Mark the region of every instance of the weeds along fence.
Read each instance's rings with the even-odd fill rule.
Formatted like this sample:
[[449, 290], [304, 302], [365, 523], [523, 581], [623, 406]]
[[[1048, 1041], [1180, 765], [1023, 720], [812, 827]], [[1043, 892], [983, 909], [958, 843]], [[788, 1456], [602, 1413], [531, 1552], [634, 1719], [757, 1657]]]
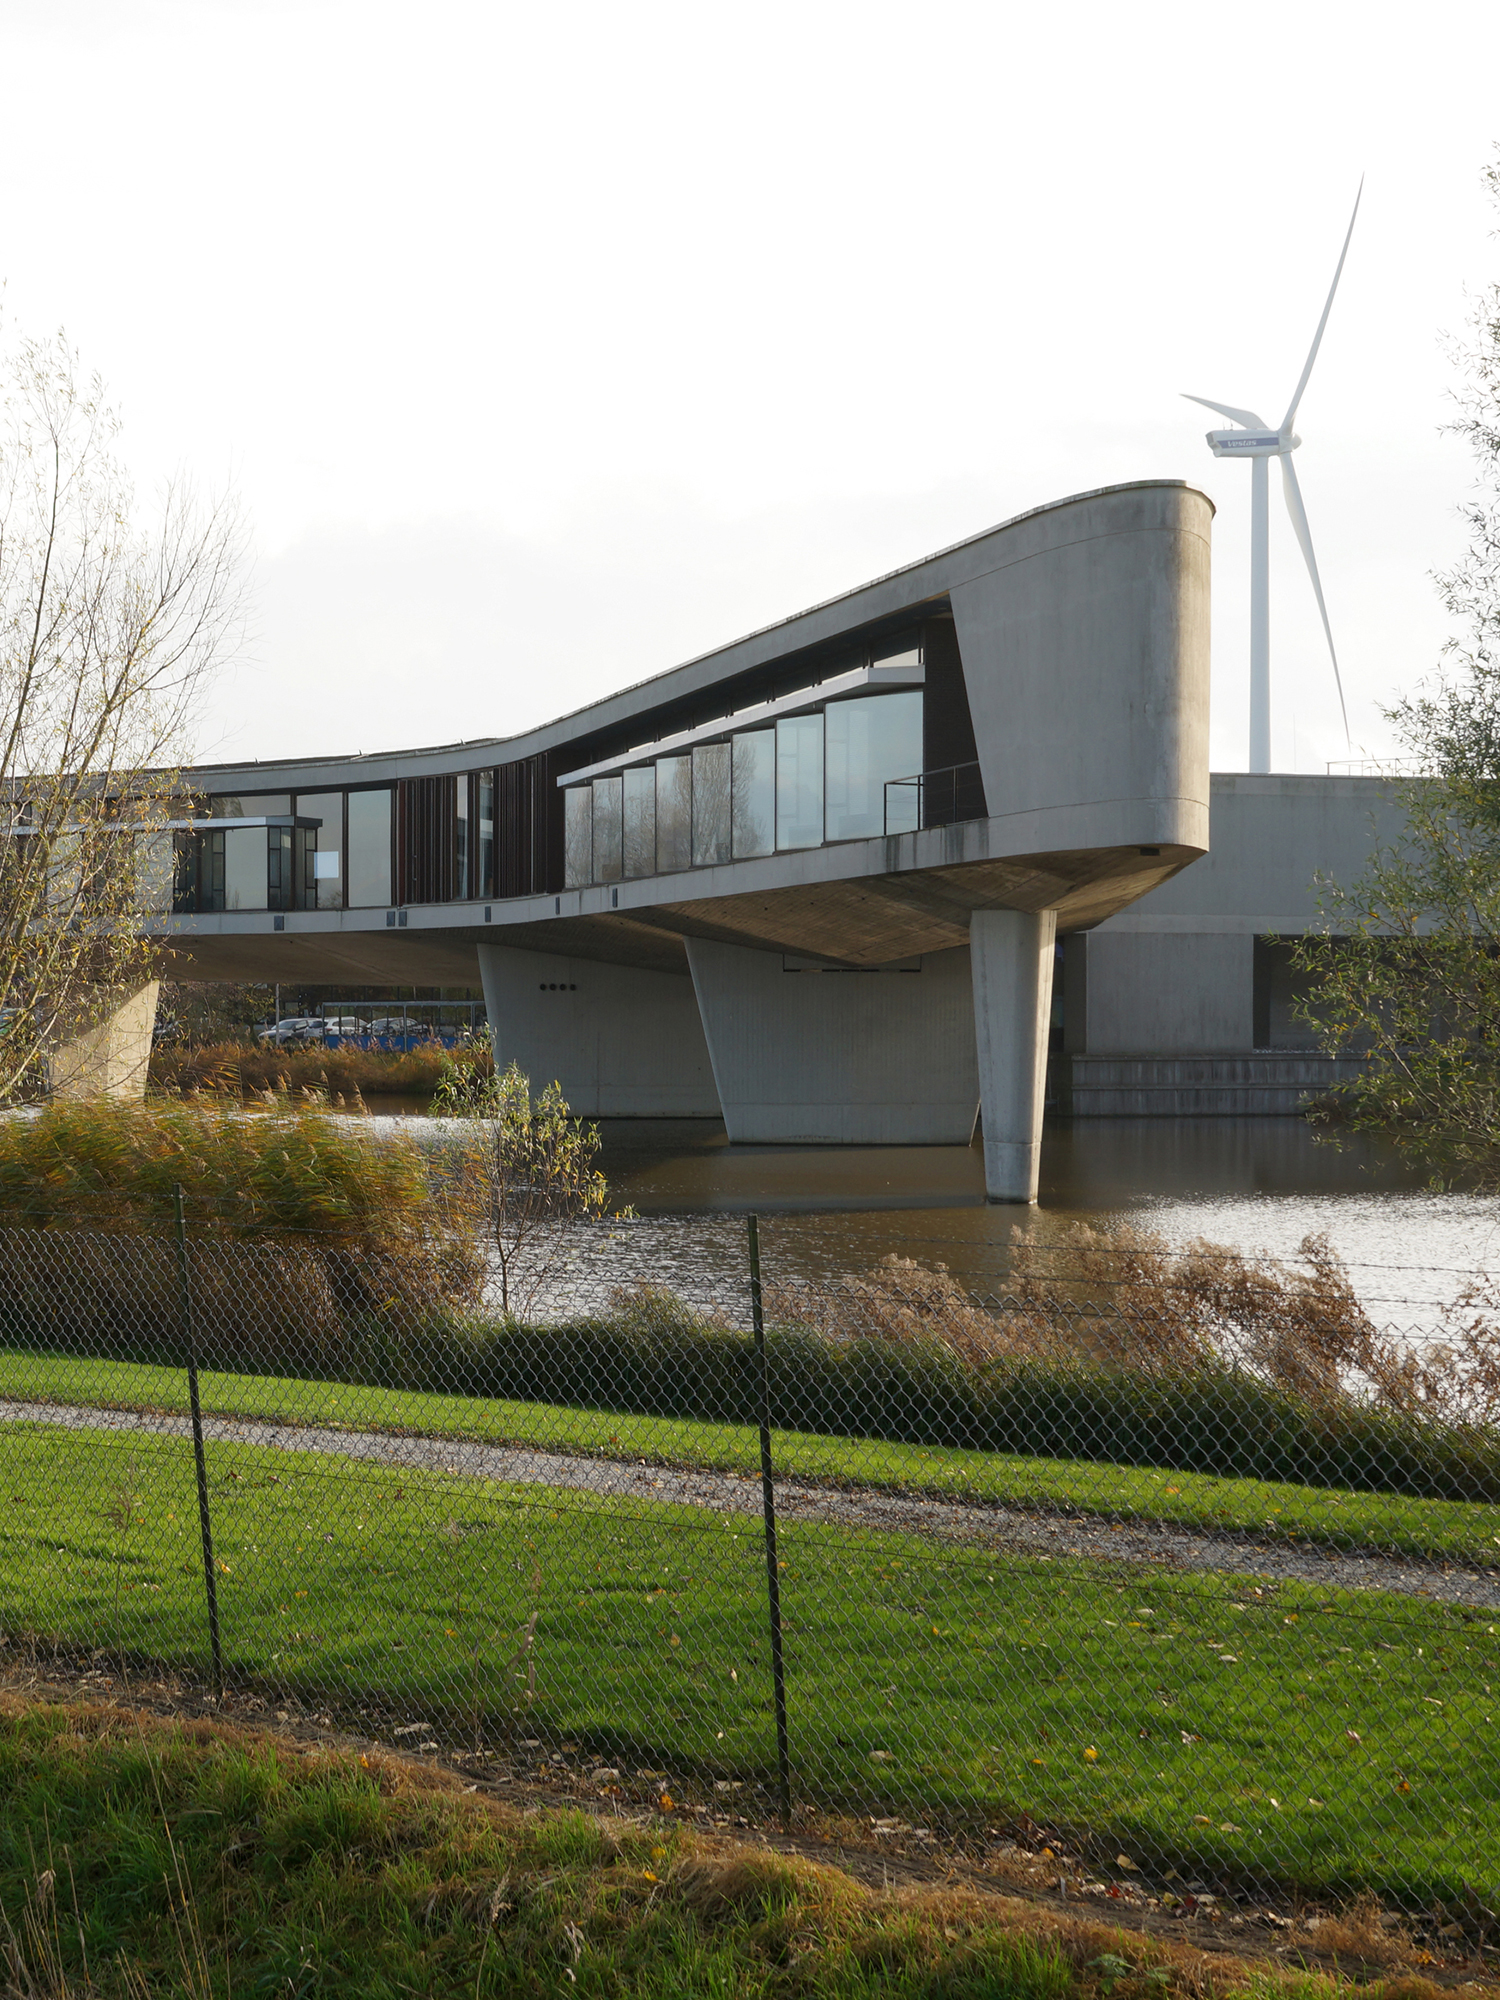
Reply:
[[1030, 1849], [1082, 1894], [1175, 1904], [1370, 1894], [1484, 1931], [1500, 1874], [1492, 1723], [1500, 1687], [1500, 1442], [1486, 1388], [1486, 1321], [1471, 1309], [1447, 1350], [1414, 1358], [1368, 1323], [1330, 1268], [1269, 1288], [1241, 1271], [1076, 1263], [1063, 1281], [1022, 1269], [1006, 1297], [974, 1298], [944, 1274], [899, 1261], [840, 1284], [787, 1277], [773, 1244], [685, 1298], [658, 1285], [600, 1286], [586, 1257], [552, 1270], [544, 1306], [523, 1317], [439, 1309], [390, 1265], [342, 1244], [20, 1225], [0, 1228], [0, 1614], [11, 1675], [63, 1670], [119, 1697], [167, 1692], [338, 1723], [500, 1783], [744, 1825], [778, 1819], [891, 1844]]

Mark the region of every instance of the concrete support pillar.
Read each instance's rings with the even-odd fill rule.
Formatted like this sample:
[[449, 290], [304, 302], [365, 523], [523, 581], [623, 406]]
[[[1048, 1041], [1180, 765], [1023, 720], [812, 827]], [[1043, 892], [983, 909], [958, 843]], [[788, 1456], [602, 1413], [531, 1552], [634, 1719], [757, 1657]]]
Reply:
[[133, 988], [98, 988], [83, 994], [69, 1016], [46, 1038], [45, 1051], [49, 1091], [54, 1098], [81, 1099], [103, 1097], [139, 1101], [145, 1096], [160, 982], [153, 980]]
[[692, 982], [687, 976], [499, 946], [479, 945], [478, 960], [496, 1056], [502, 1067], [514, 1059], [536, 1088], [558, 1080], [573, 1111], [583, 1117], [717, 1117], [719, 1105]]
[[967, 957], [962, 947], [922, 958], [908, 969], [883, 971], [795, 970], [781, 954], [689, 937], [688, 951], [729, 1139], [733, 1142], [864, 1146], [898, 1144], [967, 1145], [973, 1136], [978, 1093]]
[[992, 1202], [1032, 1203], [1037, 1199], [1056, 929], [1056, 913], [976, 910], [970, 920], [970, 949], [987, 1197]]

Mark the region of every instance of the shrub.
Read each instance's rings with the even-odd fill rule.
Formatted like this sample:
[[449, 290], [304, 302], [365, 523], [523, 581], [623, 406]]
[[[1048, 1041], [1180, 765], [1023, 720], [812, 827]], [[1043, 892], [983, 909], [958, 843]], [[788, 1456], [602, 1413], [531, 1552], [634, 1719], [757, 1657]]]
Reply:
[[444, 1160], [401, 1135], [373, 1137], [315, 1105], [284, 1098], [264, 1115], [248, 1116], [223, 1102], [128, 1104], [108, 1100], [54, 1103], [34, 1117], [0, 1120], [0, 1280], [9, 1294], [10, 1313], [54, 1315], [70, 1300], [66, 1319], [79, 1332], [92, 1323], [118, 1342], [177, 1323], [175, 1267], [159, 1251], [174, 1226], [173, 1187], [182, 1186], [188, 1230], [197, 1239], [227, 1238], [262, 1250], [222, 1265], [220, 1319], [244, 1326], [244, 1347], [276, 1301], [275, 1324], [318, 1329], [398, 1304], [406, 1312], [461, 1308], [477, 1301], [485, 1274], [461, 1175], [445, 1170]]

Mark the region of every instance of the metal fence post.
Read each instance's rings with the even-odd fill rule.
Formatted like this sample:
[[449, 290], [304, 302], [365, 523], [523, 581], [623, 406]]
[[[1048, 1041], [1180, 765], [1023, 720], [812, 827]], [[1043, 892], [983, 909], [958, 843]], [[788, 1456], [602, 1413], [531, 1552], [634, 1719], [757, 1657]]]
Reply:
[[790, 1832], [791, 1812], [789, 1752], [770, 1427], [771, 1406], [769, 1365], [765, 1336], [758, 1235], [758, 1217], [752, 1213], [747, 1220], [751, 1302], [758, 1375], [759, 1431], [768, 1592], [768, 1606], [777, 1746], [779, 1807], [784, 1827]]
[[182, 1187], [176, 1183], [173, 1190], [182, 1333], [185, 1343], [205, 1586], [210, 1642], [212, 1682], [215, 1699], [222, 1704], [224, 1684], [219, 1618], [193, 1318]]

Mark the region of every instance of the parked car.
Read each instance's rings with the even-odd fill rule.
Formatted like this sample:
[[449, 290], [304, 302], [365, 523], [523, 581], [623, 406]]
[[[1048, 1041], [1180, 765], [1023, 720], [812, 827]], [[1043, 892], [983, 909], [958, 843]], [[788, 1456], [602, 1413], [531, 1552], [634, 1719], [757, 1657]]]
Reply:
[[281, 1045], [322, 1038], [323, 1026], [322, 1016], [304, 1016], [300, 1017], [287, 1017], [257, 1030], [258, 1039], [263, 1042]]

